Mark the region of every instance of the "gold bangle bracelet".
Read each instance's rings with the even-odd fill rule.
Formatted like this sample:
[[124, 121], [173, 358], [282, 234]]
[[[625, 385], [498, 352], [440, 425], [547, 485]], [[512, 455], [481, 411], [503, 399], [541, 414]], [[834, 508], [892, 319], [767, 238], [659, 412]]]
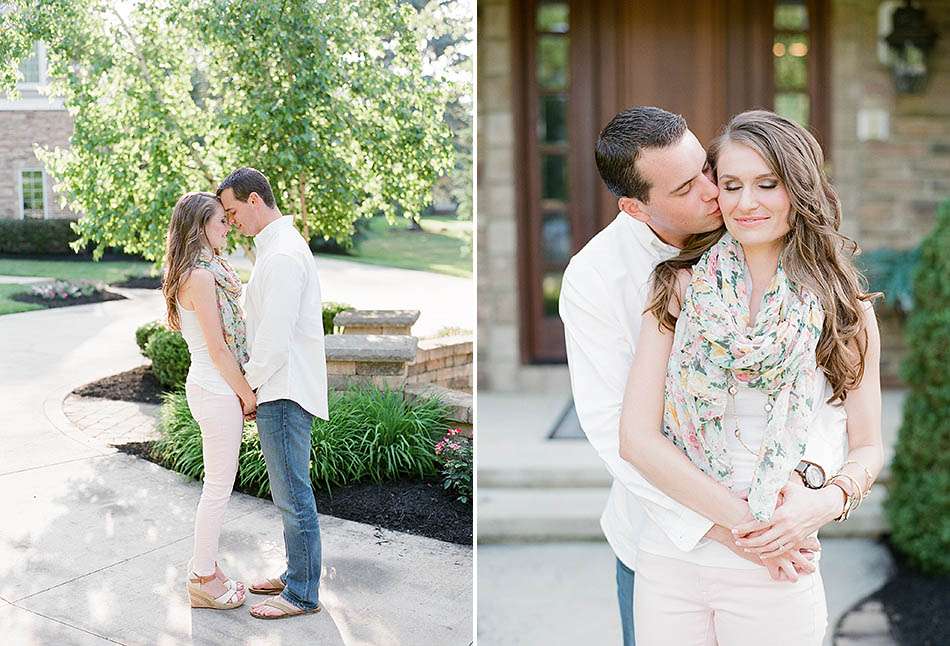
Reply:
[[841, 465], [841, 469], [850, 464], [858, 465], [863, 471], [865, 475], [866, 479], [866, 487], [864, 488], [865, 496], [869, 492], [873, 483], [874, 479], [869, 469], [863, 464], [855, 460], [849, 460]]
[[833, 482], [839, 479], [843, 479], [849, 481], [849, 486], [853, 488], [852, 498], [854, 501], [850, 506], [849, 513], [861, 505], [864, 498], [863, 491], [856, 479], [848, 474], [839, 472], [831, 477], [830, 481]]
[[852, 498], [850, 494], [844, 486], [839, 483], [829, 480], [826, 486], [835, 486], [841, 490], [844, 495], [844, 503], [841, 514], [833, 520], [836, 522], [844, 522], [850, 509], [850, 505]]

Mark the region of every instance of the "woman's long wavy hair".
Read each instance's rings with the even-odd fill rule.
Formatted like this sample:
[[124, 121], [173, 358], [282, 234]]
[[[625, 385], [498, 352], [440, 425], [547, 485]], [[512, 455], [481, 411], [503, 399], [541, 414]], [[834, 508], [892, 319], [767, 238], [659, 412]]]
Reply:
[[[794, 285], [811, 289], [818, 297], [826, 314], [816, 353], [817, 363], [827, 377], [833, 392], [829, 402], [845, 400], [847, 393], [859, 385], [863, 377], [867, 340], [863, 302], [876, 299], [882, 294], [866, 292], [866, 282], [851, 259], [860, 252], [858, 245], [840, 232], [841, 208], [839, 197], [823, 171], [823, 154], [818, 143], [808, 131], [789, 119], [768, 111], [756, 110], [735, 115], [709, 148], [708, 156], [714, 171], [719, 154], [725, 144], [736, 143], [749, 147], [759, 154], [786, 189], [790, 200], [790, 230], [786, 235], [781, 260], [786, 275]], [[657, 317], [662, 326], [673, 331], [676, 319], [669, 311], [669, 304], [676, 296], [677, 273], [680, 269], [692, 267], [723, 235], [725, 227], [716, 231], [691, 237], [678, 256], [658, 265], [653, 274], [653, 295], [647, 309]]]
[[180, 320], [176, 304], [179, 289], [189, 273], [202, 249], [209, 248], [210, 244], [205, 233], [205, 228], [208, 223], [222, 207], [215, 194], [206, 192], [190, 192], [182, 196], [174, 207], [168, 230], [164, 262], [165, 274], [163, 285], [163, 292], [166, 302], [168, 325], [172, 330], [180, 330]]

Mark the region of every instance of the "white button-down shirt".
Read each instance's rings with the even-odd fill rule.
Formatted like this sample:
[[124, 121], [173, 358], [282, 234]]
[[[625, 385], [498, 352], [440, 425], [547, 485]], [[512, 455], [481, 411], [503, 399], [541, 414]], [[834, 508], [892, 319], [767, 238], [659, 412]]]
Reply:
[[328, 419], [327, 375], [320, 286], [315, 260], [307, 244], [294, 226], [290, 216], [283, 216], [268, 225], [255, 236], [256, 260], [246, 292], [245, 305], [250, 360], [244, 365], [246, 381], [256, 390], [258, 403], [284, 399], [292, 400], [316, 417]]
[[622, 212], [572, 258], [563, 276], [559, 309], [564, 326], [568, 361], [576, 410], [582, 429], [614, 479], [601, 522], [605, 537], [620, 560], [634, 570], [640, 534], [648, 514], [679, 549], [690, 551], [713, 525], [711, 521], [660, 492], [619, 455], [619, 423], [625, 387], [649, 291], [649, 276], [657, 264], [678, 254], [678, 249], [661, 241], [647, 225]]
[[[600, 522], [606, 538], [620, 560], [634, 570], [640, 538], [648, 516], [678, 550], [689, 552], [700, 543], [713, 522], [661, 492], [619, 455], [619, 423], [627, 377], [633, 361], [643, 313], [650, 291], [651, 273], [657, 264], [678, 254], [678, 249], [661, 241], [647, 225], [622, 212], [572, 258], [563, 276], [559, 308], [565, 331], [566, 347], [576, 411], [583, 431], [613, 477], [613, 484]], [[841, 435], [839, 430], [830, 439], [816, 432], [810, 435], [805, 458], [824, 466], [839, 460]], [[828, 424], [829, 428], [841, 429], [840, 425]]]

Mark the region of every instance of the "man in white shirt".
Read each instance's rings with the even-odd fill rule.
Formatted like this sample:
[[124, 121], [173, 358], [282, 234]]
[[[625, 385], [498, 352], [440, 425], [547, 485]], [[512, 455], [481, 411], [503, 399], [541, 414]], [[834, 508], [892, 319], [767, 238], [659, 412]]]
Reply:
[[655, 265], [676, 255], [691, 235], [714, 231], [723, 224], [717, 202], [718, 188], [711, 179], [705, 150], [680, 116], [658, 108], [641, 106], [625, 110], [614, 117], [601, 133], [596, 144], [595, 157], [601, 177], [618, 200], [619, 215], [572, 258], [564, 274], [558, 309], [563, 323], [576, 412], [586, 436], [613, 476], [613, 485], [600, 522], [606, 538], [617, 556], [617, 591], [625, 646], [633, 646], [633, 589], [638, 541], [647, 513], [677, 548], [690, 552], [703, 538], [718, 541], [744, 558], [729, 531], [665, 495], [643, 478], [619, 453], [619, 421], [625, 387], [650, 289], [649, 280]]
[[293, 225], [292, 216], [283, 216], [277, 208], [269, 182], [263, 174], [252, 168], [241, 168], [230, 174], [216, 190], [228, 217], [244, 235], [255, 236], [256, 260], [245, 298], [249, 360], [244, 367], [246, 380], [257, 393], [257, 425], [274, 503], [281, 512], [287, 559], [286, 571], [279, 577], [251, 585], [250, 592], [277, 596], [251, 608], [251, 614], [259, 618], [274, 619], [318, 612], [321, 565], [321, 544], [317, 511], [310, 479], [311, 430], [314, 417], [328, 419], [327, 377], [320, 287], [315, 261], [308, 245]]

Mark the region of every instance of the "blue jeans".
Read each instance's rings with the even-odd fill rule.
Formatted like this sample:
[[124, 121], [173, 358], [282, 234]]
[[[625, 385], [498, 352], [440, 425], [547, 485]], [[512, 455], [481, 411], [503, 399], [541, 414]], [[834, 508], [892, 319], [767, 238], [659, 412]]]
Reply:
[[622, 628], [623, 646], [635, 646], [634, 633], [633, 605], [634, 573], [618, 557], [616, 564], [616, 572], [617, 592]]
[[273, 501], [281, 513], [287, 562], [287, 568], [280, 578], [286, 584], [282, 595], [295, 606], [308, 609], [317, 608], [321, 567], [321, 543], [317, 510], [310, 479], [309, 466], [311, 454], [311, 428], [313, 416], [293, 401], [283, 399], [260, 404], [257, 410], [257, 423], [262, 451], [264, 455]]

